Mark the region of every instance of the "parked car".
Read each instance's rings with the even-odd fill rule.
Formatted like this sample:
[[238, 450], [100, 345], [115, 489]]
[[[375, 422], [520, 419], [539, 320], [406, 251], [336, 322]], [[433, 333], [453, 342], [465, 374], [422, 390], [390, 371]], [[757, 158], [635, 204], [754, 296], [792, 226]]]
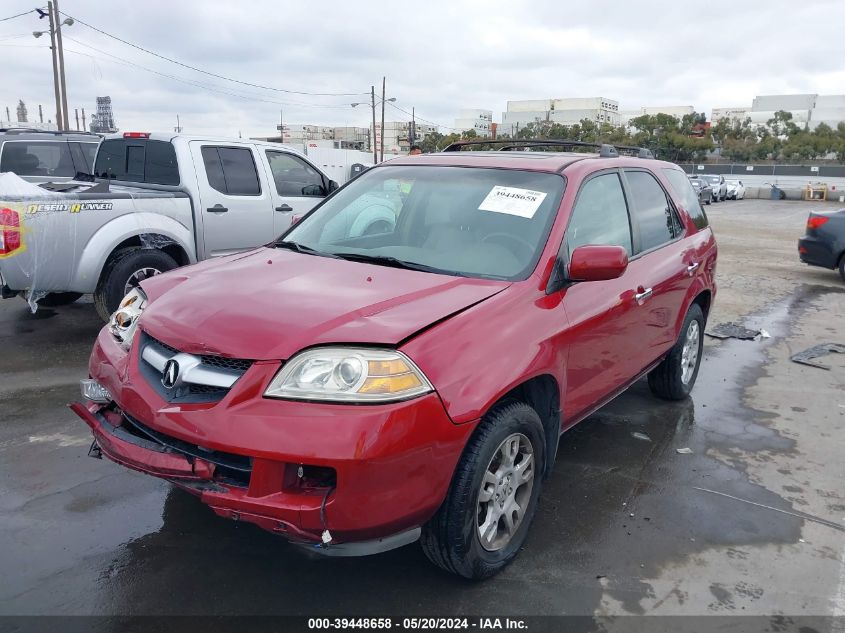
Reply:
[[[423, 550], [436, 565], [467, 578], [486, 578], [503, 568], [520, 551], [537, 508], [543, 480], [551, 473], [561, 434], [645, 375], [656, 396], [682, 400], [691, 392], [699, 369], [705, 324], [715, 291], [716, 243], [696, 194], [678, 166], [656, 160], [622, 157], [604, 145], [599, 154], [520, 151], [455, 151], [390, 160], [349, 181], [271, 245], [146, 279], [129, 292], [95, 342], [83, 391], [86, 400], [71, 407], [93, 429], [95, 455], [170, 481], [196, 495], [222, 517], [256, 524], [318, 552], [337, 555], [369, 555], [421, 539]], [[364, 198], [392, 196], [403, 191], [396, 225], [376, 234], [337, 231], [334, 222]]]
[[65, 132], [49, 131], [25, 128], [0, 129], [0, 172], [11, 172], [30, 182], [59, 182], [72, 179], [77, 173], [91, 174], [94, 158], [101, 136], [83, 132]]
[[696, 176], [691, 176], [689, 179], [695, 191], [698, 195], [699, 203], [710, 205], [713, 200], [713, 191], [708, 181], [705, 180]]
[[[337, 186], [303, 155], [280, 144], [202, 136], [138, 133], [127, 133], [106, 138], [97, 152], [94, 168], [95, 182], [69, 182], [60, 186], [61, 193], [45, 189], [42, 197], [31, 195], [11, 197], [0, 191], [0, 210], [9, 217], [17, 237], [0, 246], [0, 285], [3, 297], [21, 295], [30, 300], [57, 305], [74, 301], [84, 293], [93, 293], [99, 314], [106, 321], [129, 290], [149, 276], [204, 259], [231, 254], [266, 244], [289, 228], [294, 216], [305, 214]], [[382, 209], [373, 207], [370, 223], [395, 222], [395, 215]], [[362, 214], [356, 227], [363, 232], [371, 230]]]
[[830, 269], [838, 269], [841, 276], [845, 281], [845, 209], [831, 212], [811, 212], [807, 220], [805, 236], [800, 239], [798, 245], [799, 257], [802, 262], [812, 265]]
[[723, 175], [703, 174], [699, 177], [708, 182], [713, 190], [713, 201], [718, 202], [726, 200], [728, 193], [727, 183]]
[[742, 182], [743, 181], [732, 179], [726, 180], [727, 190], [727, 199], [739, 200], [744, 199], [745, 193], [745, 187]]

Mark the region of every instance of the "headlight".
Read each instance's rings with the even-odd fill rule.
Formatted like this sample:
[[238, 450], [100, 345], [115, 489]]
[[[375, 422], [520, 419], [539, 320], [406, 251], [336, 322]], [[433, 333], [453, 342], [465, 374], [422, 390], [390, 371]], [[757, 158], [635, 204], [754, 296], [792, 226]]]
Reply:
[[406, 356], [399, 351], [362, 348], [336, 348], [317, 348], [300, 353], [287, 362], [271, 382], [265, 393], [267, 397], [344, 402], [387, 402], [405, 399], [432, 391], [433, 387], [416, 365]]
[[147, 297], [140, 288], [135, 288], [125, 296], [111, 317], [108, 326], [111, 333], [120, 343], [124, 349], [129, 349], [137, 329], [139, 319], [147, 303]]

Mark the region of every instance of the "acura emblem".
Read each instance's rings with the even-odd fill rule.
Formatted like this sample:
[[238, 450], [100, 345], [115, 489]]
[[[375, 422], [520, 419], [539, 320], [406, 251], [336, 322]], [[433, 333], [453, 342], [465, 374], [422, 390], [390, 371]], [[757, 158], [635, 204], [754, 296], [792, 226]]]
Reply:
[[163, 375], [161, 379], [161, 383], [165, 388], [170, 389], [174, 387], [177, 381], [179, 374], [179, 365], [177, 361], [170, 359], [167, 362], [164, 368]]

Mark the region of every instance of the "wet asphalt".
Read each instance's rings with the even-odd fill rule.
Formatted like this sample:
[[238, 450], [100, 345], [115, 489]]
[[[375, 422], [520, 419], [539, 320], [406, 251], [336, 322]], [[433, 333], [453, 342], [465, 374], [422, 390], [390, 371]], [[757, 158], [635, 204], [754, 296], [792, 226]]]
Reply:
[[[792, 296], [749, 318], [746, 325], [764, 324], [772, 338], [752, 342], [707, 340], [704, 360], [692, 399], [675, 403], [653, 399], [644, 380], [563, 437], [553, 474], [544, 484], [540, 506], [525, 549], [511, 566], [489, 582], [471, 583], [449, 576], [429, 564], [417, 544], [377, 556], [349, 559], [315, 557], [260, 529], [219, 518], [195, 498], [163, 482], [86, 456], [91, 435], [65, 405], [78, 398], [77, 379], [84, 377], [91, 343], [101, 325], [90, 301], [32, 314], [21, 300], [0, 301], [0, 567], [0, 614], [207, 615], [272, 614], [319, 615], [390, 614], [657, 614], [671, 602], [673, 614], [742, 613], [845, 614], [842, 556], [845, 544], [845, 484], [830, 492], [832, 513], [821, 516], [779, 489], [768, 488], [757, 466], [793, 462], [800, 451], [809, 491], [815, 477], [842, 482], [843, 463], [822, 463], [811, 455], [815, 440], [777, 430], [773, 413], [757, 406], [748, 390], [763, 376], [794, 369], [772, 357], [770, 348], [789, 340], [801, 318], [825, 319], [818, 302], [839, 291], [834, 284], [798, 286]], [[845, 395], [829, 402], [836, 427], [823, 443], [841, 443]], [[795, 577], [819, 578], [817, 584], [783, 587], [782, 575], [767, 571], [780, 564], [793, 567]], [[777, 607], [762, 606], [765, 592], [778, 594]], [[664, 593], [659, 579], [667, 575], [680, 578]], [[812, 528], [817, 547], [799, 549]], [[696, 575], [705, 579], [699, 590]]]

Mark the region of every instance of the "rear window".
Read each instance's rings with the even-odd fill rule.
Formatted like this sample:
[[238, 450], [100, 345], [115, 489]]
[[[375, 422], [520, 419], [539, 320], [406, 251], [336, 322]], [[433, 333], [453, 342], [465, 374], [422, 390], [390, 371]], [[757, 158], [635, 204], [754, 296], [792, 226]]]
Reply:
[[7, 141], [3, 144], [2, 153], [0, 157], [0, 172], [13, 172], [20, 176], [73, 177], [76, 172], [69, 145], [66, 141]]
[[696, 227], [700, 229], [707, 227], [709, 223], [704, 211], [700, 203], [699, 196], [692, 187], [690, 181], [683, 172], [673, 169], [664, 169], [664, 173], [669, 181], [672, 188], [680, 200], [681, 204], [693, 221]]
[[170, 142], [144, 139], [109, 139], [103, 141], [97, 154], [94, 172], [95, 177], [152, 184], [171, 185], [178, 185], [180, 181], [175, 150]]

